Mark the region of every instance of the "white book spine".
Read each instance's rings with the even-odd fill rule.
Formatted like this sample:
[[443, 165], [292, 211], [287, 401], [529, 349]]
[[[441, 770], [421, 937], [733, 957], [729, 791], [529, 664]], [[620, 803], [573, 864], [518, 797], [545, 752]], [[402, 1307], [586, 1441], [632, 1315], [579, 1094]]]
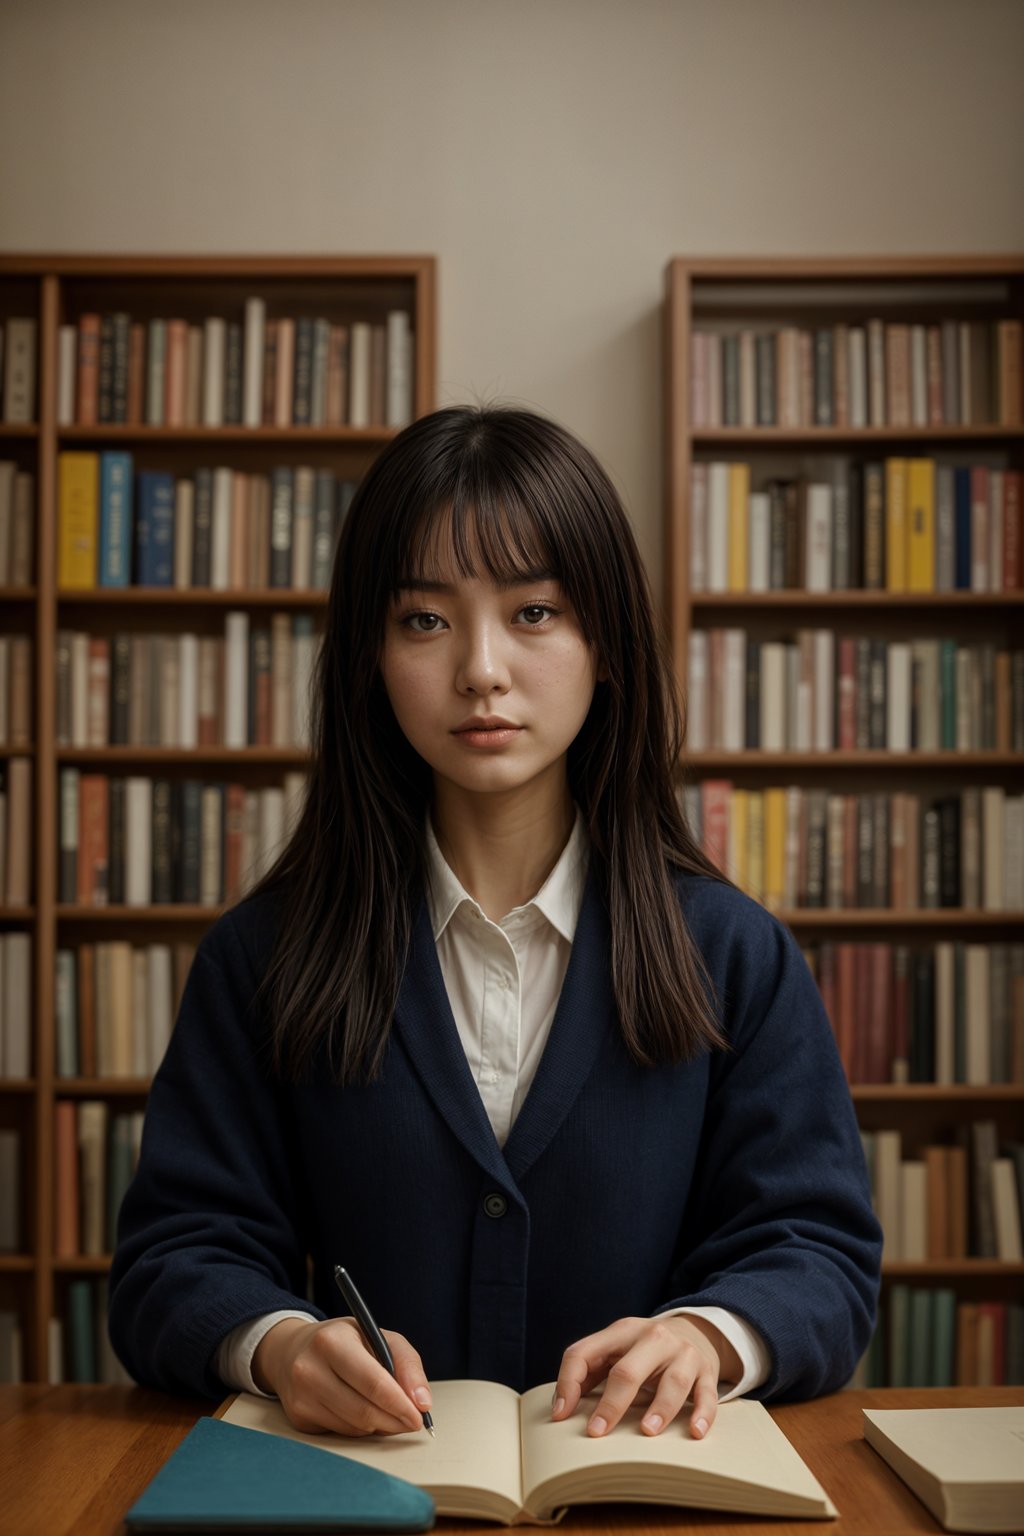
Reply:
[[249, 297], [245, 305], [244, 354], [244, 393], [243, 422], [246, 427], [259, 428], [262, 423], [262, 403], [266, 309], [265, 302], [257, 297]]
[[218, 786], [204, 786], [201, 792], [200, 813], [200, 903], [205, 906], [217, 906], [221, 899], [221, 853], [222, 831], [221, 796]]
[[867, 339], [864, 327], [852, 326], [849, 333], [849, 394], [850, 424], [853, 429], [860, 429], [868, 425], [867, 356]]
[[315, 485], [315, 470], [308, 466], [300, 466], [295, 468], [293, 480], [294, 490], [291, 559], [291, 585], [294, 590], [305, 591], [312, 587], [313, 535], [313, 524]]
[[1018, 1195], [1014, 1162], [1009, 1158], [996, 1157], [991, 1164], [991, 1177], [992, 1199], [996, 1239], [997, 1258], [1003, 1262], [1020, 1262], [1022, 1258], [1022, 1237], [1019, 1199]]
[[192, 574], [195, 491], [194, 482], [186, 477], [181, 477], [176, 481], [175, 494], [174, 560], [174, 587], [180, 591], [192, 588]]
[[272, 787], [259, 791], [259, 823], [258, 834], [259, 846], [258, 857], [260, 874], [266, 872], [271, 866], [282, 848], [284, 835], [284, 797], [282, 788]]
[[147, 778], [131, 776], [126, 780], [125, 851], [125, 897], [127, 905], [138, 907], [150, 905], [152, 890], [152, 782]]
[[887, 684], [887, 745], [890, 752], [907, 752], [910, 747], [910, 703], [911, 649], [909, 643], [890, 641], [887, 650], [888, 673]]
[[225, 745], [230, 748], [243, 748], [247, 745], [249, 620], [247, 612], [229, 612], [226, 618], [226, 662]]
[[413, 398], [412, 339], [409, 315], [401, 310], [388, 312], [386, 335], [386, 423], [389, 427], [401, 428], [411, 423]]
[[210, 316], [204, 323], [202, 425], [214, 427], [222, 426], [224, 421], [224, 376], [226, 323], [223, 318]]
[[749, 518], [748, 541], [748, 587], [751, 592], [766, 592], [769, 588], [770, 552], [770, 503], [768, 492], [752, 492], [748, 497]]
[[74, 325], [63, 325], [59, 327], [57, 426], [69, 426], [74, 424], [77, 347], [76, 329]]
[[831, 590], [832, 512], [832, 487], [826, 484], [810, 484], [807, 488], [807, 522], [805, 586], [808, 591], [825, 592]]
[[229, 585], [230, 567], [231, 514], [233, 490], [233, 472], [230, 468], [220, 467], [214, 469], [213, 484], [211, 541], [211, 585], [214, 590], [227, 590]]
[[901, 1164], [900, 1206], [902, 1219], [900, 1248], [902, 1262], [923, 1263], [927, 1261], [927, 1187], [926, 1164], [922, 1161], [906, 1161]]
[[726, 628], [724, 637], [723, 749], [727, 751], [742, 752], [745, 746], [744, 733], [746, 665], [746, 634], [742, 628]]
[[131, 1018], [130, 1037], [131, 1051], [130, 1076], [144, 1078], [149, 1075], [149, 1052], [148, 1047], [149, 1017], [148, 970], [145, 951], [133, 946], [130, 962], [131, 988]]
[[180, 746], [187, 749], [195, 749], [198, 744], [198, 659], [199, 653], [198, 638], [195, 633], [186, 632], [178, 635], [179, 685], [178, 702], [179, 706], [178, 737]]
[[350, 400], [349, 421], [353, 427], [367, 427], [370, 423], [371, 337], [371, 325], [367, 322], [353, 322], [350, 329], [350, 368], [349, 391]]
[[928, 425], [926, 342], [926, 330], [924, 324], [913, 324], [910, 331], [911, 351], [911, 412], [913, 425], [924, 427]]
[[725, 592], [728, 587], [729, 464], [724, 462], [713, 462], [708, 467], [707, 544], [707, 590], [713, 592]]
[[901, 1136], [898, 1130], [880, 1130], [876, 1132], [875, 1153], [876, 1214], [883, 1230], [883, 1256], [885, 1261], [901, 1260], [902, 1256], [900, 1243], [902, 1178], [901, 1173]]
[[965, 1034], [965, 1079], [968, 1086], [984, 1086], [994, 1081], [991, 1069], [991, 999], [989, 954], [988, 947], [982, 944], [966, 944], [965, 950], [966, 1029]]
[[293, 711], [292, 734], [294, 744], [298, 747], [309, 748], [311, 741], [311, 707], [310, 691], [315, 650], [315, 638], [311, 630], [298, 632], [293, 635]]
[[152, 1075], [161, 1064], [169, 1042], [173, 1024], [174, 1008], [171, 950], [169, 944], [155, 943], [147, 947], [147, 970], [149, 1003], [148, 1018], [148, 1042], [146, 1075]]
[[764, 642], [761, 649], [760, 726], [761, 749], [765, 751], [785, 751], [786, 727], [785, 700], [786, 646], [781, 642]]
[[814, 658], [813, 675], [814, 697], [813, 711], [814, 729], [814, 751], [829, 752], [834, 748], [834, 675], [835, 671], [834, 632], [828, 629], [817, 629], [814, 633]]
[[705, 630], [692, 630], [689, 637], [688, 673], [689, 682], [686, 717], [687, 729], [687, 747], [691, 752], [708, 750], [708, 710], [707, 669], [708, 665], [707, 634]]

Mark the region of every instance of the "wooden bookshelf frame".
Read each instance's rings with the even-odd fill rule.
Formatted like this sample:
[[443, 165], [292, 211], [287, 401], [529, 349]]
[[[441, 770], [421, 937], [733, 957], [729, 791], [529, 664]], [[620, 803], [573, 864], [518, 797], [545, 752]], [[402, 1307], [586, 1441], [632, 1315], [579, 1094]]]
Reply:
[[29, 930], [33, 938], [32, 1077], [26, 1082], [0, 1081], [0, 1124], [17, 1124], [22, 1131], [24, 1253], [0, 1256], [0, 1306], [16, 1305], [22, 1317], [25, 1380], [48, 1379], [48, 1326], [62, 1276], [106, 1273], [110, 1258], [54, 1258], [54, 1107], [57, 1099], [93, 1096], [143, 1105], [147, 1080], [56, 1079], [54, 1031], [55, 961], [59, 932], [73, 942], [116, 927], [139, 940], [159, 931], [197, 939], [218, 913], [206, 907], [71, 908], [57, 904], [57, 775], [61, 763], [157, 766], [184, 762], [227, 767], [302, 768], [309, 754], [292, 749], [205, 749], [195, 753], [151, 748], [57, 749], [55, 727], [56, 633], [63, 615], [88, 628], [90, 610], [118, 609], [129, 623], [133, 615], [159, 604], [170, 625], [198, 606], [212, 613], [232, 607], [312, 611], [325, 605], [324, 591], [183, 591], [137, 587], [61, 593], [56, 586], [56, 467], [61, 448], [156, 447], [182, 467], [196, 450], [223, 449], [243, 457], [255, 447], [295, 459], [315, 447], [360, 473], [396, 432], [382, 427], [161, 427], [112, 424], [57, 426], [59, 330], [68, 294], [93, 281], [109, 308], [149, 294], [150, 306], [186, 295], [191, 309], [217, 314], [229, 299], [241, 314], [245, 297], [256, 294], [332, 299], [363, 294], [379, 309], [383, 296], [398, 294], [410, 310], [414, 340], [413, 414], [417, 417], [435, 409], [437, 369], [437, 264], [435, 256], [146, 256], [25, 254], [0, 256], [0, 302], [13, 285], [33, 294], [38, 328], [38, 421], [24, 425], [0, 424], [0, 457], [15, 457], [36, 476], [36, 585], [30, 589], [0, 589], [5, 631], [31, 632], [34, 646], [34, 739], [29, 749], [0, 749], [0, 759], [21, 755], [33, 760], [33, 901], [27, 909], [0, 908], [0, 924]]
[[[701, 306], [701, 290], [760, 285], [761, 299], [728, 304], [728, 319], [746, 318], [754, 328], [775, 324], [786, 284], [829, 289], [827, 308], [807, 307], [804, 323], [831, 323], [843, 316], [842, 284], [898, 286], [906, 290], [906, 307], [928, 309], [928, 287], [994, 280], [1006, 285], [1004, 313], [1024, 319], [1024, 254], [974, 256], [831, 259], [787, 258], [674, 258], [664, 268], [663, 366], [665, 504], [663, 586], [666, 635], [681, 701], [685, 703], [689, 636], [693, 627], [790, 619], [794, 625], [860, 623], [868, 613], [877, 616], [878, 632], [910, 624], [997, 623], [1024, 643], [1024, 592], [999, 592], [775, 591], [756, 593], [690, 591], [689, 504], [691, 470], [697, 456], [837, 454], [869, 450], [873, 457], [941, 449], [999, 451], [1018, 469], [1024, 469], [1024, 425], [925, 427], [692, 427], [690, 417], [690, 347], [692, 331], [703, 321], [723, 317]], [[690, 780], [736, 773], [749, 788], [781, 781], [844, 786], [866, 774], [877, 787], [889, 775], [895, 789], [925, 783], [935, 774], [958, 786], [979, 782], [982, 775], [1018, 791], [1024, 786], [1024, 754], [991, 752], [685, 752], [681, 766]], [[908, 1141], [975, 1118], [996, 1117], [1001, 1136], [1024, 1139], [1024, 1085], [856, 1084], [851, 1091], [862, 1127], [898, 1126]], [[821, 937], [883, 937], [922, 943], [961, 935], [974, 941], [1024, 938], [1024, 912], [938, 909], [800, 909], [777, 913], [802, 942]], [[917, 1264], [885, 1263], [885, 1282], [953, 1284], [961, 1297], [1019, 1299], [1024, 1266], [976, 1259]], [[880, 304], [877, 313], [897, 318], [900, 299]], [[780, 294], [773, 305], [764, 297], [772, 288]], [[866, 314], [862, 295], [854, 316]]]

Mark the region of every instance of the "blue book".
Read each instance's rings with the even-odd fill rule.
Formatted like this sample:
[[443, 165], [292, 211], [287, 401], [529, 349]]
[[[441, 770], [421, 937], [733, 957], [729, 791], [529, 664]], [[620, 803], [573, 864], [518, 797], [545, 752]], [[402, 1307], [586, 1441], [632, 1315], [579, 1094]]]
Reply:
[[433, 1527], [435, 1507], [431, 1496], [411, 1483], [332, 1452], [205, 1416], [200, 1419], [124, 1516], [128, 1532], [248, 1531], [329, 1533], [351, 1530], [424, 1531]]
[[955, 492], [954, 500], [955, 510], [955, 589], [971, 590], [971, 560], [972, 554], [971, 531], [971, 472], [969, 467], [957, 467], [954, 472]]
[[138, 478], [138, 510], [136, 532], [136, 559], [135, 580], [138, 585], [169, 587], [173, 585], [174, 514], [175, 508], [175, 477], [170, 471], [140, 471]]
[[133, 496], [133, 455], [120, 451], [104, 451], [100, 457], [100, 554], [98, 584], [102, 587], [114, 588], [127, 587], [131, 579], [131, 551]]

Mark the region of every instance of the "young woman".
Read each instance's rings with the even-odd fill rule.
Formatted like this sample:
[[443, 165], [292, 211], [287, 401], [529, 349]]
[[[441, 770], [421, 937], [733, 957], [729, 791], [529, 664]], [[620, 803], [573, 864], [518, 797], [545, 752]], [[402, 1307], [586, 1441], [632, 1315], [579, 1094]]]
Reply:
[[[415, 422], [382, 452], [358, 490], [340, 540], [315, 684], [313, 765], [305, 807], [289, 844], [259, 887], [211, 928], [198, 948], [168, 1052], [151, 1088], [139, 1169], [123, 1205], [111, 1281], [110, 1329], [117, 1352], [140, 1382], [217, 1396], [232, 1386], [276, 1394], [297, 1427], [364, 1434], [420, 1429], [431, 1378], [487, 1377], [520, 1389], [554, 1380], [553, 1417], [572, 1415], [589, 1392], [589, 1433], [608, 1433], [639, 1398], [646, 1433], [660, 1433], [692, 1399], [692, 1432], [706, 1433], [724, 1396], [810, 1397], [842, 1386], [870, 1338], [881, 1250], [851, 1100], [817, 990], [792, 935], [710, 866], [685, 826], [672, 782], [683, 740], [673, 686], [635, 539], [610, 481], [587, 449], [559, 426], [523, 410], [450, 408]], [[374, 1360], [331, 1282], [335, 1263], [349, 1268], [392, 1344], [397, 1380]]]

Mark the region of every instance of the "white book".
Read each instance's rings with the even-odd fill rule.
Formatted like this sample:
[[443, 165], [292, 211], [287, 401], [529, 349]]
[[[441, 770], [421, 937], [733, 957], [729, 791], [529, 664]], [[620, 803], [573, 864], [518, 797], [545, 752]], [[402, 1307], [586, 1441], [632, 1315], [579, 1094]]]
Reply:
[[294, 485], [290, 584], [293, 590], [305, 591], [312, 587], [313, 529], [315, 486], [315, 470], [308, 466], [296, 466], [292, 480]]
[[258, 840], [259, 818], [259, 797], [257, 791], [247, 791], [244, 800], [241, 867], [240, 880], [242, 892], [246, 892], [255, 882], [258, 877], [259, 867]]
[[2, 1076], [9, 1080], [25, 1080], [31, 1076], [31, 1030], [32, 966], [31, 935], [26, 932], [9, 932], [3, 936], [1, 1013], [3, 1023]]
[[178, 635], [178, 662], [179, 680], [178, 703], [179, 708], [178, 729], [179, 746], [194, 750], [198, 745], [198, 669], [199, 649], [198, 638], [195, 633], [185, 632]]
[[57, 425], [62, 427], [74, 425], [75, 409], [77, 347], [77, 336], [75, 325], [60, 325], [58, 336], [58, 378]]
[[769, 590], [770, 548], [770, 499], [767, 492], [751, 492], [748, 498], [749, 519], [748, 534], [748, 590], [752, 592], [764, 592]]
[[867, 335], [862, 326], [851, 326], [849, 332], [849, 411], [851, 428], [858, 429], [866, 427], [868, 423], [867, 356]]
[[228, 590], [230, 577], [231, 515], [233, 488], [233, 471], [226, 467], [214, 468], [211, 529], [211, 587], [215, 590]]
[[876, 1214], [883, 1231], [883, 1262], [902, 1259], [900, 1240], [902, 1211], [901, 1136], [899, 1130], [880, 1130], [875, 1133], [875, 1153], [874, 1174]]
[[85, 748], [88, 744], [88, 696], [89, 636], [84, 631], [72, 632], [71, 648], [71, 746]]
[[246, 427], [259, 428], [262, 424], [262, 403], [265, 337], [266, 305], [260, 297], [251, 297], [246, 300], [244, 330], [244, 385], [243, 422]]
[[707, 590], [713, 592], [726, 592], [728, 585], [729, 467], [728, 463], [718, 461], [708, 464], [707, 535]]
[[181, 477], [176, 480], [174, 526], [174, 588], [180, 590], [191, 589], [192, 583], [195, 489], [194, 482], [186, 477]]
[[911, 681], [911, 648], [909, 642], [890, 641], [887, 648], [887, 749], [891, 752], [907, 752], [910, 748]]
[[982, 908], [989, 911], [1000, 911], [1005, 909], [1005, 819], [1004, 815], [1005, 791], [1001, 786], [987, 786], [982, 788]]
[[205, 906], [216, 906], [220, 903], [222, 886], [221, 852], [223, 828], [222, 801], [219, 787], [215, 785], [202, 787], [200, 805], [200, 903]]
[[812, 483], [807, 486], [806, 514], [807, 518], [804, 584], [807, 591], [816, 592], [828, 592], [831, 588], [832, 517], [832, 486]]
[[10, 423], [29, 423], [35, 419], [36, 376], [37, 368], [37, 325], [34, 318], [13, 316], [6, 321], [6, 343], [3, 361], [4, 378], [3, 395], [3, 421]]
[[203, 373], [202, 426], [219, 427], [224, 424], [224, 382], [226, 323], [223, 318], [212, 316], [205, 319], [203, 334]]
[[955, 968], [954, 945], [947, 940], [935, 943], [934, 953], [935, 965], [935, 1010], [934, 1079], [936, 1084], [949, 1086], [955, 1084]]
[[298, 747], [309, 748], [311, 741], [311, 686], [317, 639], [308, 620], [295, 619], [293, 634], [293, 710], [292, 733], [293, 743]]
[[900, 1208], [903, 1222], [900, 1237], [901, 1258], [903, 1262], [924, 1263], [927, 1259], [927, 1191], [926, 1166], [924, 1161], [903, 1161], [901, 1170]]
[[925, 325], [915, 322], [910, 329], [911, 357], [911, 425], [926, 427], [928, 423], [926, 332]]
[[723, 750], [733, 752], [741, 752], [745, 745], [746, 632], [741, 628], [726, 628], [724, 632], [723, 660], [724, 664], [722, 725], [723, 729]]
[[1005, 1532], [1021, 1529], [1020, 1511], [1024, 1505], [1024, 1464], [1020, 1454], [1024, 1430], [1024, 1407], [978, 1407], [942, 1408], [929, 1406], [921, 1409], [863, 1409], [863, 1437], [911, 1489], [941, 1525], [952, 1531]]
[[707, 631], [696, 629], [689, 634], [688, 675], [688, 691], [686, 715], [686, 733], [688, 750], [692, 752], [708, 750], [708, 690], [707, 670], [708, 666]]
[[[797, 326], [782, 327], [777, 334], [776, 349], [776, 379], [778, 410], [778, 425], [783, 428], [797, 429], [804, 424], [801, 420], [800, 387], [800, 336]], [[756, 420], [752, 420], [750, 425], [756, 425]]]
[[405, 311], [397, 310], [388, 312], [386, 326], [386, 423], [388, 427], [401, 428], [411, 423], [413, 411], [413, 348], [409, 315]]
[[692, 464], [689, 512], [689, 563], [691, 592], [705, 591], [707, 580], [708, 468], [706, 464]]
[[350, 326], [349, 424], [354, 427], [367, 427], [370, 423], [371, 357], [371, 325], [367, 322], [355, 321]]
[[174, 1009], [172, 955], [170, 945], [165, 943], [153, 943], [147, 946], [148, 994], [148, 1045], [146, 1075], [153, 1075], [162, 1062], [172, 1032]]
[[146, 401], [146, 424], [161, 427], [164, 423], [164, 396], [166, 349], [166, 320], [155, 318], [150, 320], [148, 327], [146, 353], [147, 378]]
[[248, 743], [248, 686], [249, 616], [244, 610], [227, 613], [225, 625], [226, 678], [224, 722], [224, 745], [230, 748], [244, 748]]
[[786, 645], [781, 642], [764, 642], [761, 647], [759, 704], [761, 749], [765, 751], [784, 751], [786, 743], [786, 714], [785, 707], [786, 685]]
[[147, 777], [131, 776], [126, 779], [125, 810], [125, 898], [127, 905], [139, 907], [150, 905], [152, 896], [152, 783]]
[[1023, 1256], [1020, 1211], [1014, 1162], [1009, 1158], [996, 1157], [991, 1166], [992, 1195], [996, 1234], [997, 1259], [1004, 1262], [1021, 1262]]
[[992, 1082], [991, 1059], [991, 1003], [989, 949], [985, 944], [966, 944], [965, 949], [965, 1080], [968, 1086], [984, 1086]]
[[268, 870], [282, 849], [284, 840], [284, 797], [282, 788], [271, 787], [259, 790], [258, 855], [258, 863], [260, 876]]
[[160, 746], [177, 747], [181, 745], [178, 733], [180, 720], [180, 681], [178, 636], [167, 634], [159, 637], [161, 690], [160, 695]]
[[813, 695], [813, 714], [814, 728], [813, 749], [822, 752], [830, 752], [834, 746], [835, 675], [834, 630], [817, 628], [814, 632]]

